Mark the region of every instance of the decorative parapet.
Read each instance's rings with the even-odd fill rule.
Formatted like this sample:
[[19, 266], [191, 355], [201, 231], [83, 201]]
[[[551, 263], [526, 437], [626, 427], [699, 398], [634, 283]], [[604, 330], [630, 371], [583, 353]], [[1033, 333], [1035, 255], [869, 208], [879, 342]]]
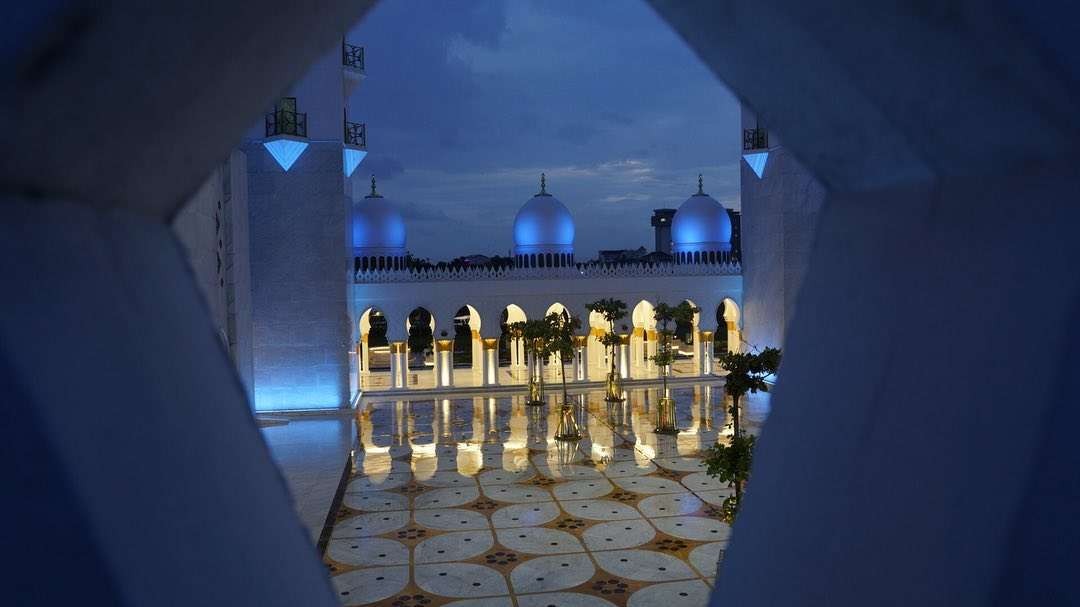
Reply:
[[483, 267], [438, 269], [433, 268], [398, 270], [380, 270], [356, 271], [355, 282], [359, 284], [417, 282], [456, 282], [502, 280], [594, 279], [603, 278], [629, 278], [671, 276], [720, 276], [741, 274], [741, 264], [737, 262], [704, 264], [647, 263], [643, 264], [591, 264], [567, 267], [537, 268], [506, 267], [500, 268]]

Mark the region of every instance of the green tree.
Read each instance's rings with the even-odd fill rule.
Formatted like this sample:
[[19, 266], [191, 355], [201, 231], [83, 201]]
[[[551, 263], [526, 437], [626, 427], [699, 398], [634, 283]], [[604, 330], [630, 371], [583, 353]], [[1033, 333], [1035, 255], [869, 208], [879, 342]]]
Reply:
[[592, 312], [600, 314], [608, 324], [608, 329], [601, 340], [601, 342], [609, 352], [609, 358], [611, 365], [607, 380], [607, 388], [606, 401], [621, 401], [622, 398], [618, 383], [618, 376], [616, 366], [616, 356], [621, 340], [615, 329], [615, 323], [627, 315], [627, 303], [613, 298], [605, 298], [587, 304], [587, 308]]
[[524, 340], [526, 350], [530, 353], [536, 367], [529, 369], [529, 405], [542, 405], [544, 396], [543, 361], [549, 354], [549, 327], [546, 319], [535, 319], [512, 323], [509, 327], [511, 334]]
[[654, 318], [657, 322], [661, 339], [657, 354], [650, 358], [660, 367], [663, 380], [663, 392], [666, 398], [668, 391], [667, 379], [675, 357], [672, 347], [672, 338], [674, 334], [674, 324], [681, 323], [692, 323], [694, 316], [699, 310], [686, 301], [684, 301], [676, 306], [671, 306], [662, 302], [658, 303], [654, 308]]
[[776, 374], [781, 361], [781, 349], [768, 347], [758, 352], [727, 352], [720, 355], [719, 365], [727, 371], [725, 391], [732, 399], [729, 410], [732, 420], [733, 431], [730, 444], [716, 444], [707, 453], [705, 459], [708, 474], [715, 476], [735, 489], [734, 495], [725, 499], [722, 507], [726, 521], [733, 522], [740, 507], [746, 483], [749, 479], [755, 443], [755, 437], [744, 434], [741, 425], [741, 401], [748, 393], [769, 392], [768, 379]]
[[546, 355], [559, 355], [559, 370], [561, 378], [564, 404], [568, 401], [564, 364], [568, 360], [572, 361], [575, 355], [573, 344], [574, 335], [579, 330], [581, 325], [580, 320], [565, 312], [561, 313], [550, 312], [544, 319], [546, 325], [545, 338], [546, 345], [545, 349]]

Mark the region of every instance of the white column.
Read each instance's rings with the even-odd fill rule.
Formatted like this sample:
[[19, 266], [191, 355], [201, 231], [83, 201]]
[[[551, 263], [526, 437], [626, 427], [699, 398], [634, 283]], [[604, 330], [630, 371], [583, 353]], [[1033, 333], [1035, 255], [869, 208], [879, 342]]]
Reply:
[[406, 388], [407, 382], [407, 353], [406, 342], [402, 341], [390, 342], [390, 389], [402, 389]]
[[582, 382], [587, 380], [586, 369], [588, 365], [586, 348], [588, 339], [588, 335], [584, 336], [576, 336], [574, 339], [576, 356], [575, 354], [573, 369], [573, 381]]
[[482, 370], [482, 385], [487, 386], [493, 386], [498, 385], [498, 338], [484, 338], [482, 341], [483, 348], [482, 353], [482, 359], [483, 363]]
[[482, 384], [483, 372], [485, 360], [484, 359], [484, 344], [479, 331], [472, 330], [470, 342], [472, 352], [471, 365], [471, 369], [479, 383]]
[[445, 339], [436, 340], [437, 377], [437, 381], [436, 385], [440, 387], [449, 387], [453, 385], [453, 340]]
[[630, 335], [620, 335], [620, 343], [618, 351], [618, 366], [621, 378], [626, 379], [630, 378], [630, 360], [629, 351]]
[[709, 331], [700, 331], [701, 351], [701, 364], [699, 367], [700, 374], [705, 376], [712, 375], [713, 371], [713, 332]]
[[647, 368], [651, 370], [655, 368], [655, 363], [652, 358], [658, 354], [658, 343], [659, 335], [657, 331], [653, 329], [648, 329], [647, 334], [648, 340], [647, 344], [646, 363]]
[[735, 321], [726, 321], [727, 329], [727, 348], [728, 352], [741, 352], [741, 334]]

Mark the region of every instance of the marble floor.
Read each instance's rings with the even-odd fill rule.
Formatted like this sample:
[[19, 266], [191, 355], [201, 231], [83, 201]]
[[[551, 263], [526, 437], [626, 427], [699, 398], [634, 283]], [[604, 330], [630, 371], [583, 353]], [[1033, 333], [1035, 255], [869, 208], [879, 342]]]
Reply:
[[[408, 389], [432, 389], [436, 387], [436, 380], [433, 367], [429, 363], [420, 369], [411, 366], [406, 376]], [[384, 391], [390, 388], [390, 373], [388, 368], [379, 368], [362, 374], [361, 385], [365, 391]], [[459, 367], [453, 370], [453, 385], [457, 387], [483, 387], [482, 378], [479, 371], [471, 368]], [[498, 369], [498, 382], [500, 386], [528, 384], [528, 374], [524, 368], [514, 368], [503, 366]], [[672, 378], [699, 377], [697, 365], [692, 359], [678, 359], [672, 366]], [[661, 378], [658, 369], [655, 365], [634, 365], [629, 370], [630, 378], [652, 380]], [[545, 381], [554, 384], [560, 381], [557, 365], [546, 365], [545, 370]], [[608, 368], [590, 367], [589, 376], [594, 381], [603, 381]], [[570, 378], [573, 373], [573, 367], [567, 363], [565, 370]]]
[[[674, 436], [654, 434], [657, 389], [629, 390], [625, 403], [607, 404], [601, 392], [571, 394], [570, 401], [582, 438], [576, 441], [555, 441], [562, 395], [549, 392], [547, 406], [530, 407], [518, 396], [482, 396], [448, 399], [364, 401], [356, 414], [357, 443], [352, 469], [324, 556], [335, 588], [344, 605], [499, 607], [644, 605], [705, 605], [731, 529], [719, 519], [719, 505], [730, 489], [705, 473], [700, 452], [725, 436], [725, 400], [721, 386], [697, 385], [674, 388], [680, 432]], [[752, 401], [743, 416], [752, 432], [765, 417], [767, 403]]]

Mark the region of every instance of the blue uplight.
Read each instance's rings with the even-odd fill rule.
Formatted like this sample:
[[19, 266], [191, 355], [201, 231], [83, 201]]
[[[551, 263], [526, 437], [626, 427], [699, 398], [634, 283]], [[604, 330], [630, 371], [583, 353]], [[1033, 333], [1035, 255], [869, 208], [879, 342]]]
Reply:
[[759, 179], [761, 179], [766, 165], [769, 153], [767, 151], [745, 154], [743, 156], [744, 160], [747, 162], [748, 166], [752, 169]]
[[293, 139], [279, 138], [271, 140], [264, 141], [263, 145], [274, 158], [283, 170], [287, 172], [309, 145], [306, 142]]
[[367, 151], [347, 147], [343, 149], [343, 165], [344, 173], [346, 178], [350, 177], [358, 166], [367, 155]]

